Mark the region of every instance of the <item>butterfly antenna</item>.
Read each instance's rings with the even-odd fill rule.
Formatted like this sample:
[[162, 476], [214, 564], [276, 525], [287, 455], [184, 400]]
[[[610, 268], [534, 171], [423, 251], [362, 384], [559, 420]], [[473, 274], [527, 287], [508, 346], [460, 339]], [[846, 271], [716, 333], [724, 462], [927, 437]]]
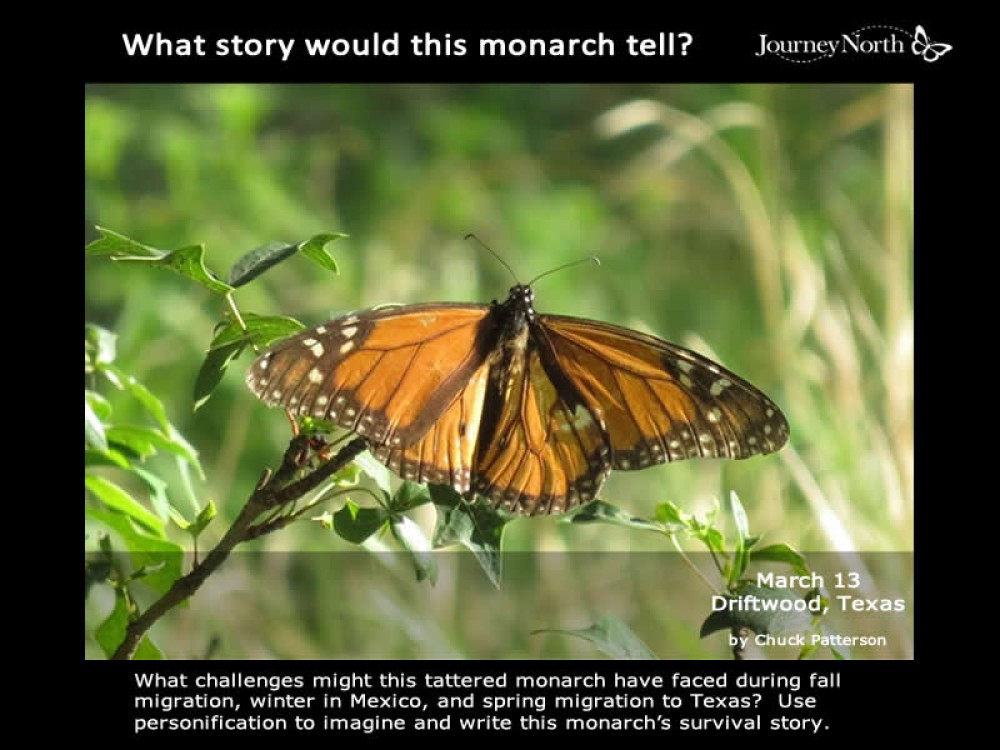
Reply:
[[570, 262], [549, 270], [537, 276], [529, 282], [528, 286], [532, 286], [535, 282], [544, 277], [557, 272], [583, 263], [592, 262], [596, 265], [601, 265], [600, 259], [596, 256], [591, 256], [589, 257]]
[[496, 258], [511, 274], [515, 282], [520, 286], [520, 282], [513, 270], [502, 258], [473, 233], [469, 233], [463, 238], [466, 240], [473, 239], [483, 248]]

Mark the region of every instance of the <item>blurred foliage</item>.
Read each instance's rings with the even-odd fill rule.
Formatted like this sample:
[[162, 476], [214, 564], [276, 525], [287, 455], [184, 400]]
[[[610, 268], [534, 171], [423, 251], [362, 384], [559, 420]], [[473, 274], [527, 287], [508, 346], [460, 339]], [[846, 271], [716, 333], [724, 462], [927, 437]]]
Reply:
[[[208, 267], [225, 270], [250, 249], [334, 230], [350, 235], [334, 246], [340, 277], [293, 258], [241, 290], [241, 306], [262, 315], [289, 315], [311, 326], [346, 310], [389, 302], [481, 301], [504, 297], [512, 279], [496, 260], [462, 236], [474, 231], [524, 279], [588, 255], [600, 255], [602, 267], [581, 266], [547, 277], [536, 286], [537, 310], [595, 318], [644, 329], [714, 357], [767, 392], [790, 418], [792, 442], [778, 455], [737, 462], [690, 461], [640, 472], [614, 472], [601, 497], [646, 517], [663, 500], [697, 513], [737, 490], [754, 529], [799, 549], [836, 551], [848, 566], [863, 564], [856, 552], [913, 550], [912, 89], [909, 85], [720, 85], [93, 86], [86, 95], [86, 241], [97, 239], [96, 224], [166, 249], [205, 243]], [[565, 566], [554, 553], [537, 563], [507, 564], [501, 593], [472, 569], [444, 567], [433, 589], [408, 574], [366, 583], [359, 564], [338, 566], [335, 556], [235, 556], [220, 572], [217, 586], [153, 631], [173, 656], [198, 656], [218, 637], [220, 657], [593, 656], [585, 642], [528, 635], [534, 629], [586, 627], [608, 610], [599, 581], [554, 582]], [[282, 413], [265, 409], [242, 385], [247, 358], [234, 362], [213, 397], [196, 414], [192, 407], [196, 377], [225, 306], [179, 276], [91, 257], [86, 266], [86, 318], [118, 334], [116, 362], [162, 399], [169, 419], [198, 451], [207, 480], [191, 480], [192, 493], [216, 500], [221, 517], [203, 534], [203, 548], [225, 529], [267, 465], [276, 463], [289, 437]], [[697, 611], [680, 626], [678, 597], [658, 579], [618, 587], [634, 598], [621, 617], [659, 656], [727, 657], [723, 639], [697, 640]], [[603, 524], [580, 526], [533, 518], [509, 524], [505, 548], [525, 552], [660, 550], [647, 536]], [[320, 523], [301, 523], [259, 541], [259, 551], [330, 551], [349, 547]], [[912, 571], [904, 557], [881, 566], [889, 588], [908, 591]], [[509, 618], [478, 621], [474, 602], [483, 597], [509, 599]], [[113, 403], [116, 419], [143, 416], [134, 398]], [[189, 487], [171, 462], [156, 469], [174, 486]], [[87, 615], [103, 620], [115, 605], [95, 597]], [[904, 638], [890, 655], [906, 656], [911, 646]], [[414, 516], [429, 531], [434, 510]]]

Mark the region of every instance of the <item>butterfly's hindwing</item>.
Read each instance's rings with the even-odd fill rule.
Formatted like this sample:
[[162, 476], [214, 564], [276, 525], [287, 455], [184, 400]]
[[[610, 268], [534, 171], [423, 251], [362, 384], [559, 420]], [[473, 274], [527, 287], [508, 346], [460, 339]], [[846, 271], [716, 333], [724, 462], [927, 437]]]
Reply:
[[640, 469], [655, 463], [699, 457], [740, 458], [776, 451], [787, 441], [788, 425], [779, 409], [756, 388], [719, 365], [691, 351], [647, 335], [603, 323], [560, 316], [541, 316], [540, 321], [558, 364], [602, 421], [611, 442], [613, 469]]
[[488, 367], [484, 364], [471, 377], [464, 388], [425, 435], [416, 443], [405, 448], [393, 448], [387, 445], [379, 445], [372, 448], [373, 455], [403, 479], [424, 483], [449, 484], [459, 493], [467, 493], [470, 488], [472, 474], [488, 375]]
[[515, 367], [495, 369], [487, 396], [484, 424], [494, 422], [493, 428], [485, 428], [477, 462], [476, 481], [472, 489], [505, 509], [528, 514], [561, 513], [576, 505], [595, 498], [609, 471], [607, 442], [601, 426], [586, 405], [559, 390], [543, 366], [540, 349], [531, 342], [526, 348], [523, 363]]

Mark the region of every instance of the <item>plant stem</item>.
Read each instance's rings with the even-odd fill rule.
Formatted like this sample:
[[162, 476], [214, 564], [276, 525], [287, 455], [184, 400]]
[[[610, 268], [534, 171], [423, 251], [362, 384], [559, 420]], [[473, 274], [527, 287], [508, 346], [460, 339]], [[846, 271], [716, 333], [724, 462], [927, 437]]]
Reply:
[[112, 660], [127, 660], [132, 657], [143, 637], [153, 624], [183, 601], [194, 595], [208, 577], [222, 564], [237, 545], [251, 538], [257, 538], [262, 533], [250, 534], [253, 523], [263, 512], [297, 500], [313, 490], [346, 465], [367, 448], [366, 440], [359, 438], [351, 441], [332, 458], [301, 479], [291, 482], [299, 467], [298, 458], [309, 440], [300, 435], [292, 439], [285, 453], [282, 465], [271, 480], [257, 487], [238, 516], [222, 538], [201, 563], [196, 565], [188, 574], [178, 579], [164, 595], [127, 626], [125, 639], [112, 656]]

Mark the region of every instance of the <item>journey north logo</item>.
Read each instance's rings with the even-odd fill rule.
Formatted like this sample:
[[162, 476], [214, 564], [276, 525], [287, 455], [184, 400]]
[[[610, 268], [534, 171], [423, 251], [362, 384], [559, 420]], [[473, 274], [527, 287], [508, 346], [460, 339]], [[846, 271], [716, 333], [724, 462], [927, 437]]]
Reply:
[[759, 34], [759, 46], [755, 56], [774, 55], [790, 62], [802, 63], [814, 62], [842, 55], [910, 54], [922, 57], [927, 62], [934, 62], [952, 49], [952, 45], [931, 40], [922, 26], [918, 25], [913, 33], [899, 27], [884, 25], [872, 25], [828, 39], [777, 39], [765, 34]]

